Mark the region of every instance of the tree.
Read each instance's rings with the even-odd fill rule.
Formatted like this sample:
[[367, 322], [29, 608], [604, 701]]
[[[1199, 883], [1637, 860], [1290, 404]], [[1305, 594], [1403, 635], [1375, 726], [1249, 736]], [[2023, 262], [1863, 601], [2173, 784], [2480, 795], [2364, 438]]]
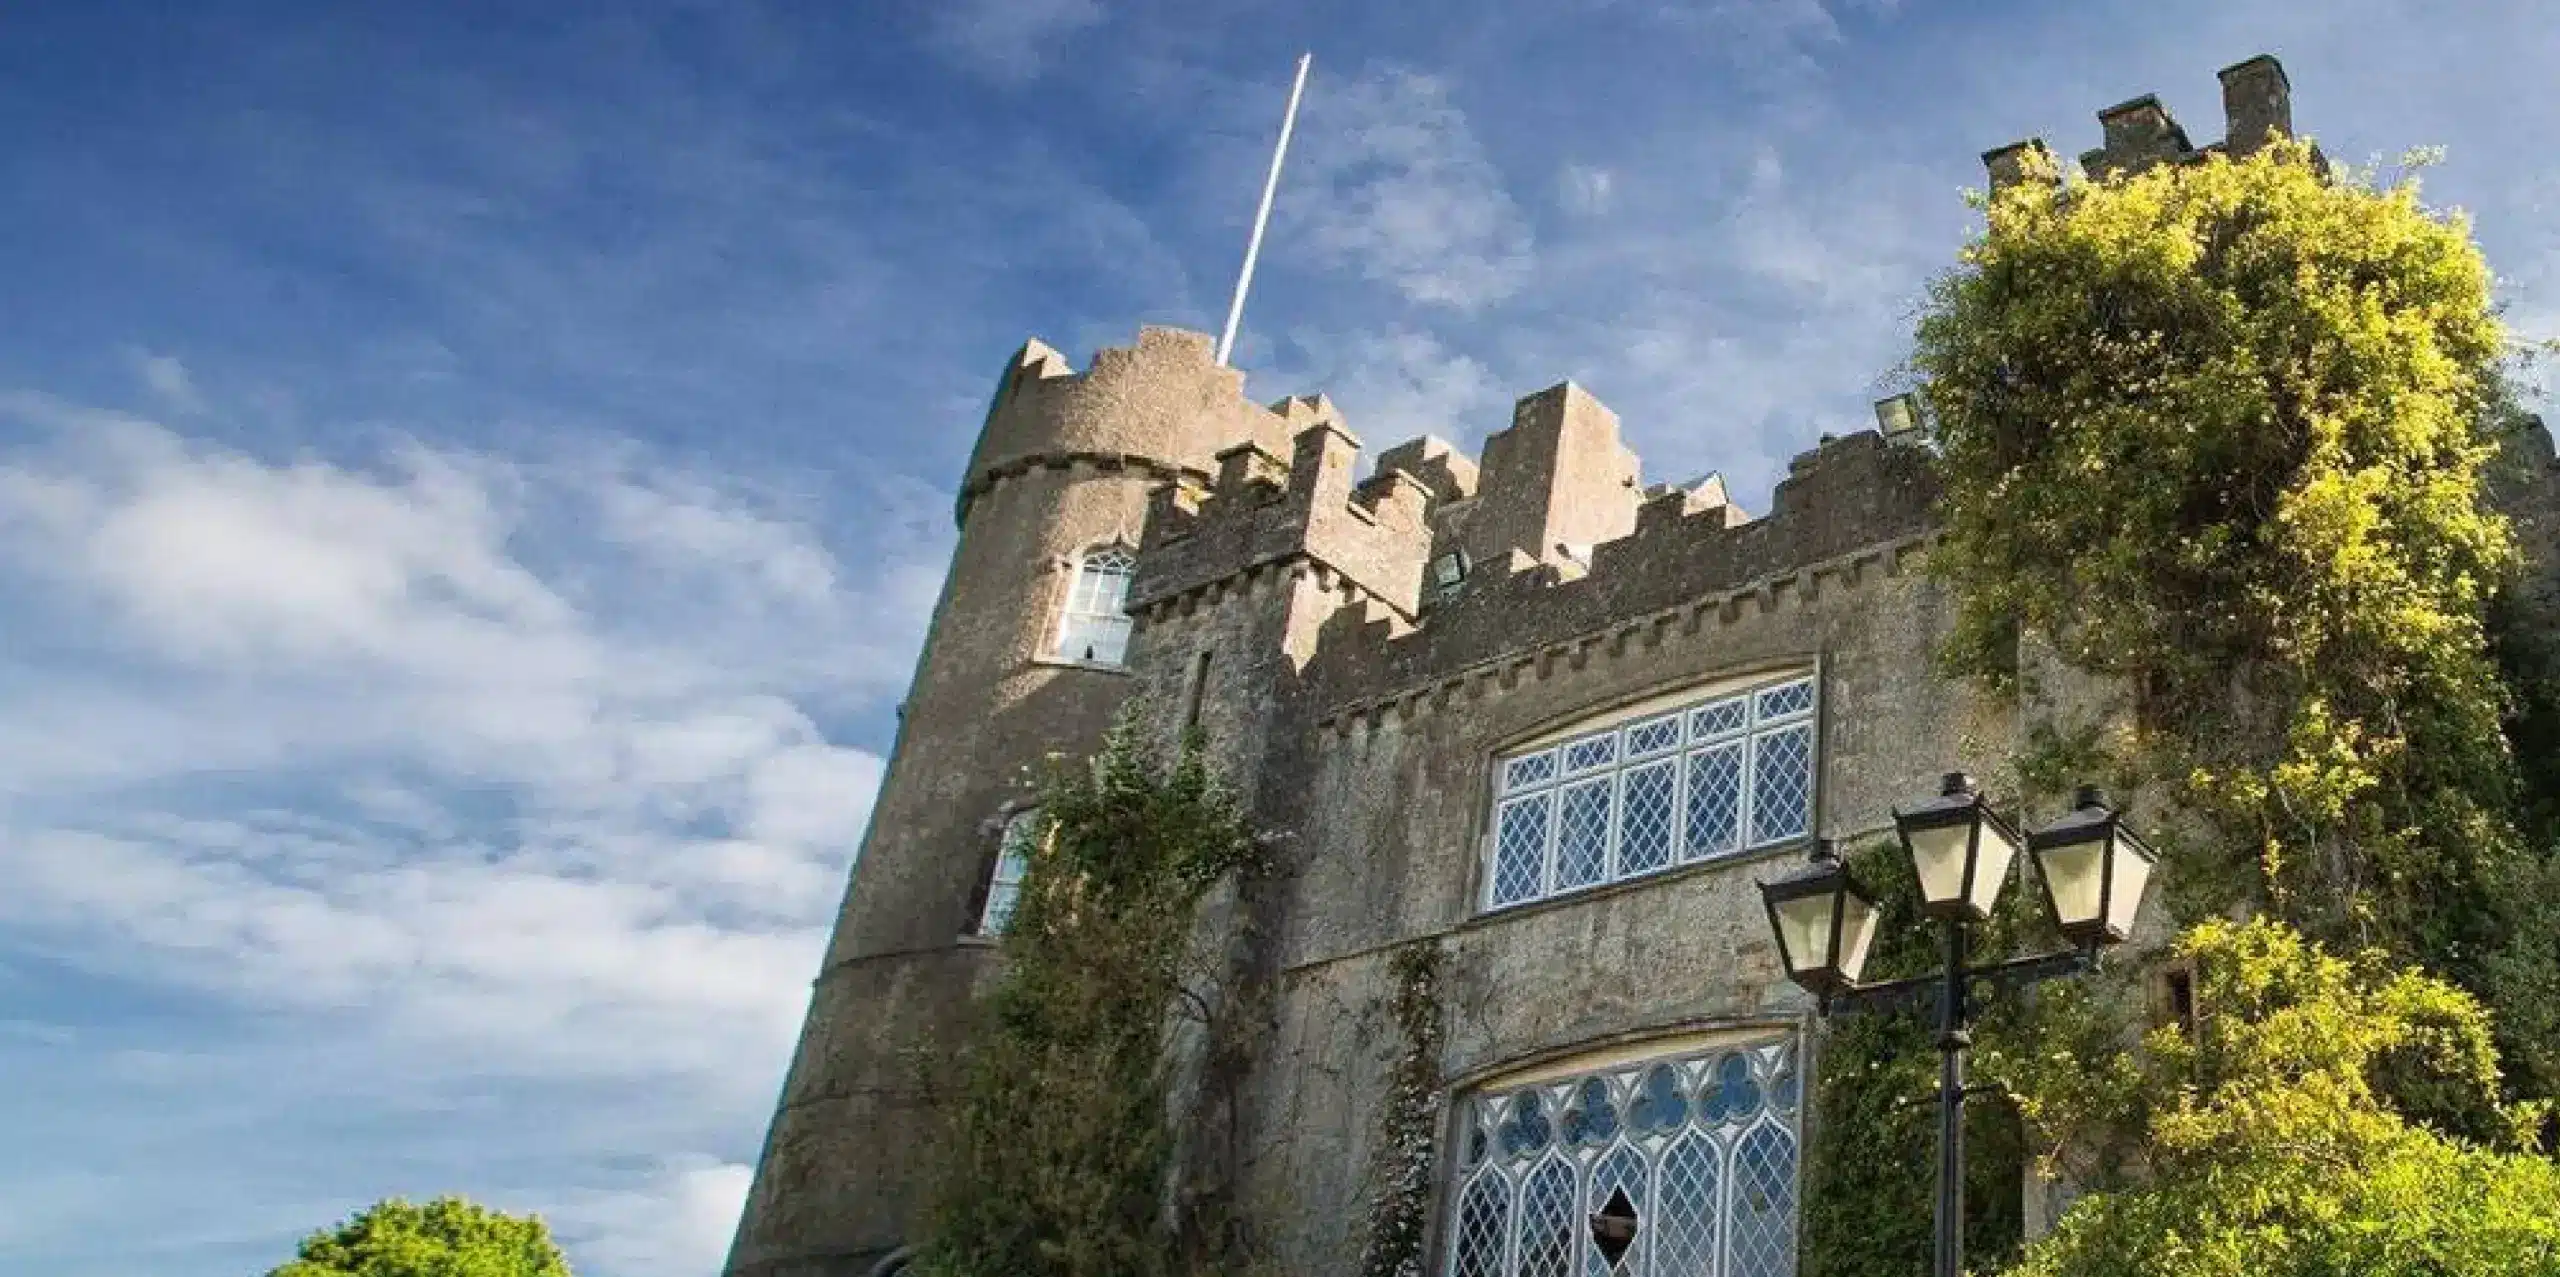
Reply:
[[271, 1271], [268, 1277], [570, 1277], [570, 1267], [540, 1217], [512, 1217], [448, 1195], [420, 1205], [393, 1197], [356, 1214], [338, 1228], [314, 1233], [302, 1242], [295, 1260]]
[[[2166, 1025], [2114, 1071], [2138, 1079], [2131, 1092], [2103, 1102], [2138, 1106], [2147, 1136], [2136, 1186], [2086, 1197], [2066, 1214], [2055, 1234], [2032, 1247], [2012, 1277], [2441, 1277], [2560, 1273], [2560, 1166], [2525, 1149], [2539, 1107], [2503, 1107], [2488, 1015], [2476, 1000], [2451, 985], [2368, 954], [2352, 962], [2330, 955], [2281, 924], [2202, 923], [2182, 940], [2178, 952], [2198, 970], [2196, 1026]], [[2458, 1139], [2406, 1118], [2376, 1083], [2387, 1076], [2455, 1111], [2491, 1117], [2478, 1141]], [[2068, 1128], [2074, 1114], [2047, 1110], [2039, 1118]], [[2059, 1071], [2086, 1068], [2084, 1061], [2052, 1061]]]

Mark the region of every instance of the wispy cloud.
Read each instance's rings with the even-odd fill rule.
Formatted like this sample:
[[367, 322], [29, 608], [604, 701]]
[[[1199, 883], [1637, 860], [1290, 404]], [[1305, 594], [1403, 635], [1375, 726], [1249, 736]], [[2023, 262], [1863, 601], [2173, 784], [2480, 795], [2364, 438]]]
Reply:
[[1304, 144], [1285, 207], [1289, 228], [1315, 258], [1389, 286], [1410, 302], [1468, 311], [1510, 296], [1527, 277], [1534, 251], [1529, 225], [1441, 79], [1408, 68], [1381, 65], [1348, 80], [1331, 82], [1307, 103]]
[[[736, 1114], [763, 1098], [753, 1080], [786, 1055], [881, 765], [872, 753], [831, 743], [813, 713], [894, 686], [930, 588], [938, 537], [878, 545], [857, 564], [742, 480], [614, 455], [525, 460], [404, 441], [352, 461], [276, 461], [191, 438], [149, 421], [20, 393], [0, 400], [0, 420], [38, 440], [0, 453], [0, 598], [23, 623], [85, 624], [110, 670], [64, 665], [55, 645], [14, 645], [0, 668], [0, 863], [11, 882], [0, 917], [18, 940], [101, 978], [197, 991], [218, 1007], [329, 1024], [327, 1047], [254, 1049], [310, 1098], [349, 1052], [419, 1088], [644, 1079], [674, 1112]], [[619, 1273], [699, 1271], [744, 1191], [734, 1159], [678, 1144], [654, 1180], [556, 1203]], [[51, 1047], [66, 1040], [42, 1025], [9, 1036]], [[74, 1211], [51, 1228], [96, 1228]]]
[[1097, 0], [947, 0], [932, 7], [929, 23], [936, 42], [958, 63], [972, 73], [1003, 84], [1020, 84], [1036, 78], [1063, 55], [1060, 46], [1076, 33], [1102, 23], [1107, 15]]

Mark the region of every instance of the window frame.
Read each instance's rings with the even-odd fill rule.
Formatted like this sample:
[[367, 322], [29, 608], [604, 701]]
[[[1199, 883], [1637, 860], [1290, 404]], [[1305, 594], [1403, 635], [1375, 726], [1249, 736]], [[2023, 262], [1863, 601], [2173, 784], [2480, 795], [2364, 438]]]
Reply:
[[[1706, 864], [1754, 858], [1800, 844], [1818, 830], [1826, 737], [1823, 665], [1818, 661], [1713, 682], [1651, 698], [1554, 729], [1490, 756], [1477, 870], [1481, 882], [1472, 895], [1477, 917], [1508, 912]], [[1806, 756], [1801, 823], [1794, 828], [1764, 833], [1759, 827], [1762, 743], [1800, 734]], [[1662, 765], [1671, 770], [1665, 846], [1658, 861], [1630, 870], [1625, 861], [1629, 780]], [[1579, 874], [1566, 883], [1565, 795], [1605, 779], [1608, 808], [1596, 877]], [[1728, 845], [1695, 850], [1691, 790], [1703, 760], [1729, 753], [1735, 773]], [[1541, 829], [1536, 883], [1516, 888], [1503, 879], [1511, 809], [1543, 803], [1544, 813], [1519, 818]], [[1638, 750], [1632, 735], [1676, 724], [1672, 739]], [[1734, 705], [1740, 718], [1722, 727], [1700, 723], [1708, 712]], [[1773, 709], [1769, 699], [1802, 688], [1801, 704]]]
[[[1137, 565], [1137, 547], [1117, 539], [1083, 547], [1067, 558], [1064, 565], [1064, 586], [1052, 619], [1051, 632], [1041, 654], [1047, 661], [1086, 668], [1126, 670], [1128, 646], [1134, 631], [1134, 621], [1125, 608]], [[1096, 578], [1107, 576], [1118, 579], [1116, 611], [1097, 610], [1087, 591], [1088, 567], [1097, 557], [1116, 555], [1125, 566], [1117, 571], [1092, 573]], [[1081, 634], [1089, 638], [1095, 628], [1116, 632], [1115, 656], [1085, 656], [1071, 650], [1070, 644]], [[1096, 645], [1088, 641], [1084, 648], [1092, 651]]]
[[[1469, 1194], [1483, 1178], [1503, 1179], [1506, 1219], [1492, 1271], [1497, 1277], [1518, 1272], [1522, 1201], [1531, 1177], [1559, 1159], [1573, 1170], [1575, 1199], [1567, 1214], [1578, 1237], [1588, 1213], [1599, 1209], [1598, 1191], [1611, 1163], [1633, 1153], [1644, 1165], [1640, 1217], [1659, 1228], [1660, 1190], [1676, 1145], [1694, 1145], [1716, 1159], [1715, 1218], [1710, 1271], [1725, 1273], [1739, 1243], [1737, 1208], [1745, 1188], [1739, 1172], [1746, 1139], [1767, 1148], [1765, 1132], [1774, 1131], [1784, 1142], [1789, 1161], [1782, 1188], [1789, 1195], [1784, 1246], [1800, 1264], [1804, 1240], [1807, 1115], [1814, 1096], [1808, 1044], [1798, 1027], [1761, 1020], [1600, 1050], [1586, 1050], [1540, 1064], [1455, 1082], [1444, 1111], [1426, 1272], [1433, 1277], [1461, 1277]], [[1569, 1131], [1563, 1097], [1600, 1080], [1616, 1100], [1616, 1128], [1597, 1136]], [[1521, 1155], [1506, 1150], [1502, 1141], [1515, 1101], [1532, 1091], [1545, 1093], [1549, 1141]], [[1630, 1103], [1659, 1070], [1673, 1074], [1686, 1112], [1667, 1126], [1638, 1128]], [[1749, 1108], [1708, 1111], [1709, 1085], [1724, 1082], [1723, 1065], [1737, 1056], [1745, 1061], [1757, 1094]], [[1662, 1234], [1646, 1229], [1628, 1263], [1648, 1262]], [[1578, 1276], [1596, 1255], [1577, 1245], [1568, 1270]]]
[[981, 878], [971, 935], [993, 940], [1002, 938], [1007, 932], [1029, 872], [1029, 850], [1046, 832], [1040, 821], [1042, 809], [1036, 805], [1019, 808], [1005, 815], [997, 833], [997, 845]]

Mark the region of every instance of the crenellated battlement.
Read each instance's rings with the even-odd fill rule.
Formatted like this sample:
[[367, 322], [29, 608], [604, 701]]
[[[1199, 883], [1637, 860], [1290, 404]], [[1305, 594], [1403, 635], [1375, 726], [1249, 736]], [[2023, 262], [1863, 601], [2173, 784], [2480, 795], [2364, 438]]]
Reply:
[[1286, 415], [1243, 398], [1244, 373], [1218, 365], [1210, 336], [1172, 327], [1142, 327], [1133, 346], [1099, 350], [1088, 369], [1077, 373], [1057, 351], [1034, 338], [1012, 357], [1000, 378], [958, 494], [956, 515], [964, 521], [974, 499], [996, 483], [1036, 468], [1090, 463], [1151, 474], [1164, 481], [1204, 480], [1218, 450], [1240, 440], [1279, 447], [1292, 433]]
[[1321, 396], [1284, 400], [1271, 411], [1294, 429], [1285, 460], [1257, 441], [1240, 442], [1217, 452], [1214, 478], [1209, 484], [1170, 483], [1156, 490], [1150, 505], [1128, 606], [1137, 613], [1271, 565], [1310, 559], [1409, 621], [1419, 612], [1423, 566], [1430, 552], [1432, 490], [1402, 470], [1383, 470], [1364, 481], [1355, 478], [1362, 446]]
[[[2215, 154], [2244, 158], [2278, 136], [2293, 134], [2289, 80], [2278, 60], [2271, 55], [2259, 55], [2219, 71], [2225, 119], [2223, 140], [2198, 148], [2155, 94], [2145, 94], [2097, 112], [2103, 143], [2078, 157], [2083, 171], [2096, 180], [2135, 173], [2162, 163], [2193, 163]], [[2030, 172], [2058, 172], [2048, 163], [2054, 156], [2041, 138], [2032, 138], [1984, 153], [1982, 158], [1995, 191], [2024, 180]]]
[[[1329, 635], [1311, 680], [1329, 718], [1368, 702], [1400, 699], [1507, 662], [1539, 660], [1542, 651], [1579, 648], [1619, 632], [1693, 632], [1702, 622], [1746, 606], [1775, 606], [1782, 597], [1810, 595], [1825, 575], [1856, 576], [1865, 560], [1929, 535], [1938, 487], [1926, 452], [1866, 431], [1825, 442], [1795, 459], [1765, 518], [1747, 519], [1726, 497], [1721, 477], [1657, 491], [1642, 507], [1629, 535], [1594, 546], [1586, 570], [1539, 564], [1479, 581], [1432, 612], [1425, 625], [1408, 631], [1383, 624], [1346, 622]], [[1901, 551], [1894, 550], [1889, 567], [1898, 572]]]

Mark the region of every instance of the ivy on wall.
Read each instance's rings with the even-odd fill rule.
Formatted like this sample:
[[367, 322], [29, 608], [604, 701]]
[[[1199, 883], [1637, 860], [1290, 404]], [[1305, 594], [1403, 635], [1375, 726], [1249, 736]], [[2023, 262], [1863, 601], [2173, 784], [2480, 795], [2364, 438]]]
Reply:
[[[1946, 540], [1930, 559], [1956, 605], [1946, 665], [1999, 698], [2035, 692], [2019, 662], [2025, 640], [2122, 694], [2091, 717], [2033, 728], [2012, 764], [2021, 789], [2048, 798], [2083, 776], [2140, 786], [2184, 814], [2162, 839], [2173, 911], [2188, 929], [2172, 952], [1991, 1005], [1978, 1031], [1977, 1073], [2010, 1093], [2019, 1142], [1985, 1148], [1981, 1113], [1969, 1124], [1973, 1266], [2001, 1266], [2018, 1236], [1981, 1227], [1987, 1198], [2014, 1201], [2028, 1166], [2091, 1192], [2016, 1269], [2026, 1275], [2560, 1272], [2560, 1184], [2548, 1160], [2518, 1149], [2560, 1084], [2560, 894], [2551, 848], [2560, 828], [2560, 608], [2537, 594], [2492, 497], [2525, 447], [2486, 269], [2462, 220], [2424, 206], [2414, 180], [2332, 171], [2303, 144], [2285, 142], [2238, 162], [2220, 156], [2097, 184], [2048, 173], [1989, 197], [1984, 231], [1932, 291], [1913, 358], [1939, 420]], [[1826, 1042], [1808, 1190], [1806, 1272], [1827, 1277], [1903, 1274], [1925, 1266], [1929, 1227], [1928, 1032], [1909, 1017], [1836, 1022]], [[1857, 864], [1891, 901], [1875, 966], [1887, 977], [1929, 965], [1901, 855], [1870, 848]], [[2145, 1029], [2145, 967], [2190, 962], [2204, 1025]], [[2014, 889], [1985, 942], [2030, 947]]]
[[1423, 1277], [1428, 1224], [1437, 1181], [1435, 1148], [1443, 1087], [1439, 1063], [1444, 1034], [1439, 986], [1443, 954], [1435, 941], [1423, 941], [1397, 950], [1389, 963], [1394, 985], [1387, 1009], [1396, 1026], [1400, 1046], [1381, 1108], [1376, 1158], [1377, 1187], [1373, 1198], [1361, 1268], [1362, 1277]]
[[[2282, 141], [2244, 160], [2161, 167], [2104, 184], [2019, 182], [1988, 200], [1986, 229], [1932, 293], [1913, 356], [1940, 420], [1946, 545], [1931, 561], [1956, 595], [1952, 665], [1996, 688], [2009, 686], [2020, 632], [2128, 691], [2119, 754], [2209, 827], [2172, 843], [2174, 876], [2265, 907], [2317, 937], [2402, 951], [2503, 1004], [2509, 944], [2549, 871], [2516, 827], [2518, 778], [2504, 730], [2513, 699], [2488, 638], [2488, 608], [2519, 566], [2507, 521], [2489, 506], [2486, 481], [2511, 416], [2503, 376], [2508, 345], [2490, 304], [2490, 275], [2463, 221], [2424, 205], [2414, 182], [2327, 171], [2303, 143]], [[2528, 1076], [2560, 1083], [2549, 1041], [2511, 1041]]]
[[1258, 853], [1234, 799], [1212, 780], [1196, 738], [1169, 761], [1150, 747], [1133, 713], [1123, 717], [1089, 765], [1061, 767], [1044, 785], [1039, 806], [1047, 821], [1003, 943], [1004, 963], [980, 1002], [948, 1153], [918, 1267], [934, 1277], [1161, 1277], [1220, 1269], [1214, 1255], [1205, 1262], [1170, 1210], [1172, 1044], [1186, 1027], [1213, 1033], [1193, 985], [1207, 964], [1195, 948], [1195, 918], [1210, 889], [1232, 874], [1256, 869]]

